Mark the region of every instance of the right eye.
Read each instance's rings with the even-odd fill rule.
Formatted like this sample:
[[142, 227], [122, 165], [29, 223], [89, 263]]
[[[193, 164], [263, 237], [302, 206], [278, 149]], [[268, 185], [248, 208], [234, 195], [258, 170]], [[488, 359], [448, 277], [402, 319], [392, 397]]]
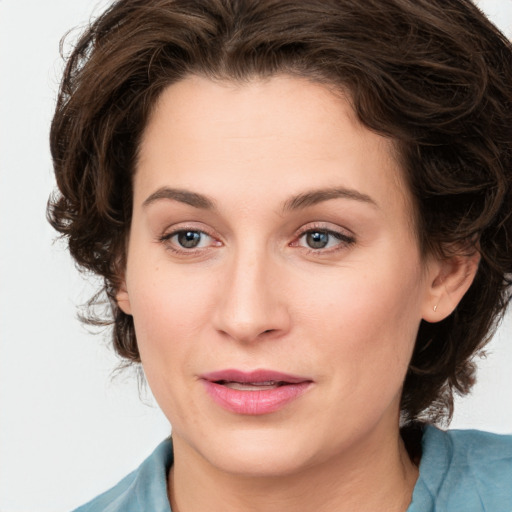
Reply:
[[187, 249], [200, 247], [202, 242], [204, 244], [207, 235], [199, 231], [180, 231], [173, 236], [172, 239], [175, 239], [178, 244], [182, 247]]
[[161, 237], [161, 241], [165, 243], [170, 249], [179, 252], [186, 252], [190, 250], [195, 250], [210, 247], [218, 244], [212, 237], [203, 231], [195, 229], [180, 229], [167, 234]]

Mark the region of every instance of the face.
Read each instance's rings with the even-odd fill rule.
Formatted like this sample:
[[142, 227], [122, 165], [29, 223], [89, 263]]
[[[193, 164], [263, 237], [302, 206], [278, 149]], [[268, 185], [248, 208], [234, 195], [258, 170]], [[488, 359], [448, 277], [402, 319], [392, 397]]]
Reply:
[[145, 131], [134, 181], [133, 218], [129, 240], [125, 285], [118, 296], [120, 307], [133, 316], [143, 366], [152, 391], [172, 425], [175, 447], [222, 471], [247, 474], [285, 474], [368, 450], [397, 438], [400, 393], [420, 321], [432, 304], [430, 294], [431, 270], [419, 252], [413, 226], [411, 204], [389, 141], [360, 125], [346, 99], [306, 80], [282, 76], [238, 85], [191, 77], [169, 87], [162, 95]]

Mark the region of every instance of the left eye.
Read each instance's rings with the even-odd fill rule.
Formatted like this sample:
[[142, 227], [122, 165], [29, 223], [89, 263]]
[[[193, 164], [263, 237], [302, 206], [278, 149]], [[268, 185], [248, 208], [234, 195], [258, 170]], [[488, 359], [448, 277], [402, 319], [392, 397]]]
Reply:
[[315, 250], [328, 249], [336, 246], [344, 242], [349, 244], [352, 240], [348, 237], [336, 232], [325, 230], [311, 230], [302, 234], [299, 239], [299, 245]]

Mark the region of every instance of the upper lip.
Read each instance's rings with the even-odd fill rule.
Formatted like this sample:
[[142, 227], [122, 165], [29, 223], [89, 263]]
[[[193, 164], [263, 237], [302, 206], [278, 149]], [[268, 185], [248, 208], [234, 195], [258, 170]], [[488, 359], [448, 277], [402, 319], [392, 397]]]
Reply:
[[203, 374], [200, 377], [211, 382], [223, 382], [254, 383], [259, 383], [280, 382], [290, 384], [295, 384], [313, 381], [310, 378], [302, 376], [293, 375], [276, 371], [263, 369], [259, 369], [251, 371], [245, 371], [234, 369], [226, 369]]

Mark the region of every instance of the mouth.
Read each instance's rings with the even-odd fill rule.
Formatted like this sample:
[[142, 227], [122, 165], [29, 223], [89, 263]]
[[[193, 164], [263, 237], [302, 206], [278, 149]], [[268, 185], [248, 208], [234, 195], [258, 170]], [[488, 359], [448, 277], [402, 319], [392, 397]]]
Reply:
[[313, 383], [310, 378], [286, 374], [268, 370], [258, 370], [250, 372], [244, 372], [237, 370], [222, 370], [217, 372], [202, 375], [201, 379], [206, 388], [208, 394], [216, 404], [227, 410], [238, 414], [251, 415], [267, 414], [278, 411], [297, 399], [309, 389]]
[[215, 381], [215, 383], [233, 389], [243, 391], [258, 391], [274, 389], [278, 387], [291, 384], [290, 383], [281, 381], [277, 382], [275, 381], [255, 382], [245, 383], [233, 381], [227, 381], [221, 380], [219, 381]]

